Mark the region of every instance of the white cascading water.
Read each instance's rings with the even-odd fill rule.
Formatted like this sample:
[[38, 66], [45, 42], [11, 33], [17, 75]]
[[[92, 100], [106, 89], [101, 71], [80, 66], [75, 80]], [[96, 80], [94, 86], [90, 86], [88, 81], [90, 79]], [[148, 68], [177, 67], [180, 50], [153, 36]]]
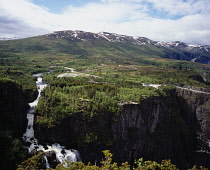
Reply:
[[209, 147], [210, 149], [210, 140], [208, 139], [204, 139], [204, 132], [197, 132], [197, 138], [199, 142], [199, 145], [196, 151], [194, 152], [198, 152], [210, 154]]
[[[33, 151], [33, 150], [46, 152], [53, 151], [54, 151], [58, 160], [65, 165], [65, 161], [75, 162], [77, 161], [81, 161], [81, 159], [77, 150], [72, 150], [74, 149], [69, 150], [65, 149], [65, 147], [58, 144], [47, 145], [47, 147], [43, 147], [43, 146], [38, 144], [38, 140], [34, 137], [34, 131], [33, 127], [34, 119], [34, 108], [38, 103], [38, 101], [41, 95], [41, 91], [48, 85], [46, 84], [44, 84], [42, 80], [41, 74], [36, 74], [33, 76], [37, 77], [36, 85], [38, 89], [38, 96], [36, 100], [34, 102], [30, 103], [29, 102], [30, 108], [27, 114], [28, 124], [26, 131], [23, 135], [23, 140], [26, 142], [30, 143], [30, 145], [28, 149], [29, 153]], [[47, 158], [45, 155], [46, 164], [46, 168], [49, 168], [50, 166], [48, 162]]]

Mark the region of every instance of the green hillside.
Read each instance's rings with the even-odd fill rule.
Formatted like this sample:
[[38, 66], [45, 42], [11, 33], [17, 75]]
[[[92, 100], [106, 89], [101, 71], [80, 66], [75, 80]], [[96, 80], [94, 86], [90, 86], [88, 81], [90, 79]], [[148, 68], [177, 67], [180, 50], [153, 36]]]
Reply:
[[[150, 66], [151, 70], [146, 68], [146, 75], [153, 74], [153, 70], [159, 70], [156, 72], [161, 72], [169, 74], [178, 70], [184, 70], [185, 74], [200, 74], [209, 83], [209, 65], [205, 65], [193, 62], [190, 62], [165, 58], [170, 53], [176, 55], [173, 50], [162, 48], [149, 44], [138, 45], [127, 42], [111, 42], [100, 39], [89, 39], [81, 41], [62, 38], [58, 38], [45, 35], [36, 37], [21, 39], [22, 40], [2, 41], [0, 43], [0, 70], [5, 73], [9, 70], [13, 74], [19, 74], [21, 73], [29, 75], [40, 72], [45, 72], [49, 70], [49, 66], [64, 66], [74, 68], [79, 71], [96, 70], [101, 70], [103, 72], [109, 72], [109, 67], [115, 67], [121, 65], [132, 68], [133, 65], [137, 66], [138, 70], [136, 74], [142, 74], [141, 71], [145, 72], [144, 67], [142, 70], [140, 66]], [[105, 65], [108, 67], [98, 67], [101, 65]]]

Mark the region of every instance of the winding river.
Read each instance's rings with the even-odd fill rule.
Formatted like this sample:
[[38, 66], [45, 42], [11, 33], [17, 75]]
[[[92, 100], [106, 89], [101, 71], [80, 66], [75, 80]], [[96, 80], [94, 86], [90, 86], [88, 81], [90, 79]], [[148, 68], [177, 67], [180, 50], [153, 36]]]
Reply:
[[[56, 153], [56, 158], [58, 159], [60, 163], [64, 163], [65, 166], [65, 161], [75, 162], [77, 161], [81, 161], [81, 159], [77, 150], [71, 149], [69, 150], [57, 143], [45, 146], [45, 147], [39, 144], [38, 145], [38, 140], [35, 138], [34, 133], [33, 125], [34, 121], [34, 109], [35, 107], [38, 103], [38, 101], [41, 95], [41, 91], [48, 85], [44, 83], [43, 83], [41, 75], [43, 74], [36, 74], [32, 76], [38, 77], [37, 78], [36, 85], [39, 93], [37, 98], [34, 102], [30, 103], [29, 102], [30, 108], [27, 114], [28, 123], [26, 131], [23, 135], [23, 139], [25, 142], [30, 144], [28, 150], [30, 154], [33, 151], [40, 151], [47, 152], [54, 151], [55, 155]], [[46, 156], [45, 155], [46, 164], [46, 168], [50, 168], [50, 164], [49, 164]]]

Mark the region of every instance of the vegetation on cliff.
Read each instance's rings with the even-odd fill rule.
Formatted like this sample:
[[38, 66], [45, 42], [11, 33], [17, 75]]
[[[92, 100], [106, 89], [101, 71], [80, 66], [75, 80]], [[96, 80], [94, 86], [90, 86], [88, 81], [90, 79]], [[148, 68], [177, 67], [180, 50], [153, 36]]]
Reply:
[[[101, 162], [101, 166], [91, 165], [89, 162], [86, 166], [84, 163], [80, 162], [67, 162], [64, 164], [58, 164], [55, 169], [56, 170], [131, 170], [129, 169], [138, 170], [177, 170], [179, 169], [175, 165], [171, 163], [171, 160], [163, 160], [160, 164], [155, 161], [143, 161], [142, 157], [141, 159], [135, 161], [135, 165], [132, 167], [126, 162], [121, 164], [120, 166], [116, 163], [112, 163], [112, 157], [113, 155], [108, 151], [110, 150], [103, 150], [104, 158]], [[19, 165], [17, 170], [38, 170], [42, 169], [44, 170], [43, 165], [44, 164], [43, 157], [43, 153], [38, 153], [40, 154], [35, 155], [23, 162]], [[207, 170], [207, 168], [201, 167], [203, 166], [197, 168], [195, 165], [193, 168], [187, 169], [190, 170]], [[48, 170], [52, 168], [47, 169]]]
[[36, 108], [36, 123], [49, 128], [57, 125], [62, 120], [79, 113], [90, 118], [99, 117], [104, 114], [115, 114], [119, 113], [121, 105], [128, 104], [138, 104], [144, 98], [154, 96], [164, 95], [164, 91], [151, 87], [143, 87], [142, 83], [129, 82], [123, 81], [116, 84], [100, 83], [87, 81], [87, 78], [65, 78], [56, 78], [51, 81], [49, 86], [42, 92], [42, 96]]
[[11, 70], [10, 67], [8, 67], [3, 70], [1, 70], [0, 74], [0, 78], [4, 78], [16, 81], [17, 83], [21, 85], [21, 88], [26, 99], [28, 103], [29, 103], [35, 100], [37, 95], [38, 94], [37, 89], [35, 85], [36, 78], [29, 74], [19, 70]]

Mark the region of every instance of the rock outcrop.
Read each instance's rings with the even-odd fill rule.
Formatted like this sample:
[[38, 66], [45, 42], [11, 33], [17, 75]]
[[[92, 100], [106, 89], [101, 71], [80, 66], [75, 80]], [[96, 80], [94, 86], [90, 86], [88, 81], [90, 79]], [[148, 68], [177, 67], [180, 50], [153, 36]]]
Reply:
[[50, 151], [43, 154], [46, 156], [46, 157], [51, 168], [55, 169], [57, 164], [60, 163], [58, 159], [57, 160], [56, 155], [54, 151]]

